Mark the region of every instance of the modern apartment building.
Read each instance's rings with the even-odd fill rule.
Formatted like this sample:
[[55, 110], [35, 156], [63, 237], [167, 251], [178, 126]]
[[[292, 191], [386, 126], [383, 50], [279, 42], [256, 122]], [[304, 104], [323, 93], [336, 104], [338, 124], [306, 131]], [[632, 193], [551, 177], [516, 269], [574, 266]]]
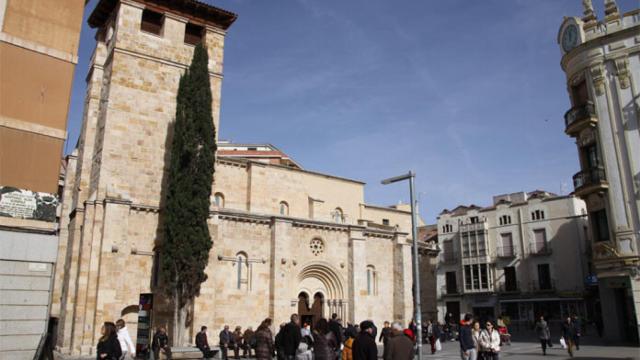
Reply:
[[583, 201], [573, 196], [559, 196], [543, 191], [495, 196], [490, 207], [468, 206], [459, 206], [452, 210], [443, 210], [438, 219], [438, 240], [442, 251], [437, 269], [438, 315], [441, 322], [449, 312], [456, 319], [467, 312], [479, 317], [495, 318], [504, 314], [510, 317], [513, 327], [529, 325], [539, 314], [544, 314], [552, 321], [557, 321], [570, 314], [587, 315], [588, 311], [585, 301], [586, 284], [588, 265], [585, 259], [587, 227], [586, 207]]
[[67, 117], [74, 71], [77, 61], [77, 52], [85, 0], [0, 0], [0, 359], [32, 359], [40, 342], [47, 330], [52, 283], [58, 247], [57, 209], [58, 205], [60, 168], [66, 134]]
[[592, 241], [589, 246], [597, 280], [604, 324], [604, 335], [610, 341], [625, 341], [637, 343], [640, 324], [640, 181], [640, 122], [639, 118], [640, 86], [640, 9], [621, 14], [614, 0], [606, 0], [605, 5], [605, 18], [598, 21], [590, 1], [584, 1], [584, 17], [565, 17], [559, 31], [558, 40], [562, 54], [561, 67], [565, 71], [571, 107], [565, 114], [565, 132], [576, 141], [581, 169], [573, 177], [576, 196], [585, 200], [589, 215]]

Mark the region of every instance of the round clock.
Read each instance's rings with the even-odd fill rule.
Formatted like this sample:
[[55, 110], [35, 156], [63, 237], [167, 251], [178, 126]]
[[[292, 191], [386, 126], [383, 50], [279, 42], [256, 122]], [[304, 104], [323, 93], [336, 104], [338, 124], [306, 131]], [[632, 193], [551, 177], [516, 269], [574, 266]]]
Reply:
[[562, 47], [565, 52], [568, 52], [578, 45], [578, 27], [574, 24], [569, 24], [565, 29], [562, 36], [561, 41]]

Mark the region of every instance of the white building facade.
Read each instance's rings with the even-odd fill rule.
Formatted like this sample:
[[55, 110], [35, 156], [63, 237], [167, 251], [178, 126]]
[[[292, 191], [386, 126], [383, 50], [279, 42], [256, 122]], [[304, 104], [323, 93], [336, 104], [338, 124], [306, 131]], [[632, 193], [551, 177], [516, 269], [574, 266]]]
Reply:
[[623, 341], [637, 343], [640, 324], [640, 260], [639, 255], [640, 235], [640, 123], [638, 114], [640, 93], [640, 9], [621, 14], [614, 0], [606, 0], [605, 5], [605, 17], [601, 22], [597, 19], [590, 1], [584, 1], [584, 17], [566, 17], [560, 28], [558, 39], [562, 54], [561, 65], [566, 74], [568, 91], [572, 107], [565, 115], [565, 133], [575, 139], [580, 160], [580, 171], [574, 175], [575, 194], [585, 200], [589, 214], [592, 242], [589, 247], [598, 284], [605, 338], [611, 341]]
[[464, 314], [471, 313], [480, 318], [494, 319], [501, 315], [509, 316], [513, 328], [521, 327], [525, 329], [538, 315], [545, 315], [552, 321], [559, 321], [565, 316], [575, 314], [585, 318], [588, 312], [585, 302], [586, 287], [585, 282], [588, 266], [584, 260], [587, 230], [586, 208], [583, 201], [573, 196], [559, 196], [542, 191], [495, 196], [493, 206], [482, 208], [474, 205], [458, 207], [451, 211], [445, 209], [438, 218], [438, 238], [442, 251], [437, 269], [438, 313], [441, 322], [448, 313], [456, 320]]

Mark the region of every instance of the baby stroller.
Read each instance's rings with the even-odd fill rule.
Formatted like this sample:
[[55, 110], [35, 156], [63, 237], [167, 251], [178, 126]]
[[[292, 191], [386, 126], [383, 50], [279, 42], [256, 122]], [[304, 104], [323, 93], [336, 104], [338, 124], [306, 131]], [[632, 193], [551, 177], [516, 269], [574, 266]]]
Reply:
[[498, 331], [500, 335], [500, 339], [501, 345], [505, 344], [510, 346], [511, 344], [511, 336], [508, 332], [508, 330], [506, 326], [503, 326], [498, 328]]

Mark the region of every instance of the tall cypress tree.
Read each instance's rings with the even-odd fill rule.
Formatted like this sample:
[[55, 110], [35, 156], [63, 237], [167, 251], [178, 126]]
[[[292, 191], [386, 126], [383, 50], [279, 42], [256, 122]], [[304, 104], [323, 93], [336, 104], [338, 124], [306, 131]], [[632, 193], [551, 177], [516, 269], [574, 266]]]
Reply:
[[212, 115], [212, 99], [208, 67], [208, 56], [204, 45], [200, 44], [195, 47], [191, 65], [180, 80], [177, 97], [176, 113], [167, 188], [166, 204], [163, 210], [164, 224], [163, 232], [164, 238], [159, 250], [163, 284], [167, 295], [172, 299], [174, 307], [173, 338], [173, 345], [182, 345], [186, 328], [187, 312], [200, 292], [201, 284], [208, 278], [203, 269], [207, 266], [212, 243], [207, 224], [209, 213], [211, 189], [213, 177], [216, 146], [214, 125]]

